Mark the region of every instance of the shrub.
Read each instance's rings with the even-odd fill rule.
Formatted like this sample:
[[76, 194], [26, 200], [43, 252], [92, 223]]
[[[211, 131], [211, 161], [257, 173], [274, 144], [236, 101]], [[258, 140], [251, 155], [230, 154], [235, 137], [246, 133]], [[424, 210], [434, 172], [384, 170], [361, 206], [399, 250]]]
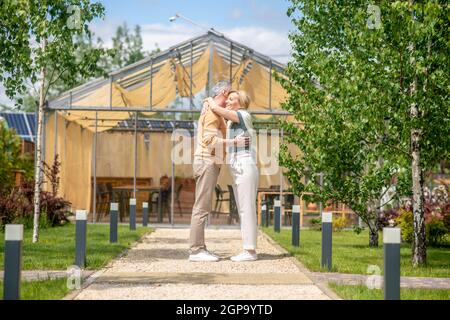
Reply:
[[13, 129], [8, 129], [4, 121], [0, 121], [0, 192], [2, 193], [6, 192], [8, 194], [14, 186], [14, 170], [25, 170], [25, 177], [32, 177], [34, 159], [26, 154], [21, 154], [21, 140], [20, 138]]
[[[6, 224], [11, 223], [23, 223], [25, 228], [32, 227], [34, 216], [34, 182], [25, 182], [21, 188], [15, 188], [8, 194], [0, 194], [0, 224], [2, 227]], [[40, 196], [40, 225], [41, 227], [62, 225], [68, 221], [67, 217], [70, 213], [69, 209], [70, 203], [62, 198], [45, 191], [41, 191]]]
[[[26, 215], [21, 217], [18, 217], [14, 223], [23, 224], [25, 230], [26, 229], [32, 229], [34, 225], [34, 215], [30, 214]], [[47, 215], [45, 211], [44, 211], [40, 213], [39, 222], [39, 229], [45, 229], [51, 227], [51, 225], [48, 220]]]
[[[30, 180], [23, 183], [20, 188], [13, 188], [8, 192], [4, 191], [0, 193], [0, 224], [3, 229], [5, 224], [17, 222], [23, 223], [25, 228], [32, 227], [34, 216], [34, 181]], [[67, 217], [70, 213], [69, 210], [71, 203], [56, 195], [57, 192], [59, 179], [57, 177], [59, 170], [59, 163], [56, 156], [52, 167], [46, 166], [44, 172], [51, 182], [52, 192], [41, 191], [40, 196], [40, 227], [63, 225], [69, 221]]]
[[403, 241], [408, 243], [412, 243], [413, 239], [413, 213], [410, 211], [403, 208], [400, 208], [398, 216], [396, 220], [397, 222], [400, 226], [401, 232], [401, 236]]
[[429, 246], [436, 246], [444, 244], [444, 240], [449, 231], [445, 226], [443, 221], [437, 218], [432, 218], [430, 222], [426, 224], [426, 234]]
[[450, 231], [450, 213], [448, 213], [444, 216], [443, 221], [444, 225], [447, 229], [449, 233]]
[[[40, 200], [41, 216], [43, 212], [44, 212], [48, 222], [50, 226], [54, 226], [61, 225], [68, 222], [67, 216], [70, 214], [69, 208], [71, 204], [69, 201], [67, 201], [61, 197], [59, 197], [51, 192], [41, 191]], [[30, 183], [26, 183], [22, 186], [21, 190], [22, 194], [30, 205], [27, 210], [32, 217], [34, 213], [34, 182]], [[25, 211], [22, 215], [24, 217], [27, 215]]]
[[390, 208], [392, 209], [385, 210], [381, 212], [378, 218], [378, 225], [380, 229], [386, 227], [395, 227], [397, 224], [397, 219], [399, 215], [399, 209], [397, 208]]
[[311, 228], [312, 230], [321, 231], [322, 226], [321, 219], [317, 218], [314, 218], [310, 219]]
[[366, 228], [363, 227], [358, 226], [360, 225], [353, 225], [352, 228], [354, 232], [358, 235]]
[[341, 217], [334, 219], [333, 217], [333, 231], [340, 231], [344, 229], [348, 224], [348, 220], [343, 214]]

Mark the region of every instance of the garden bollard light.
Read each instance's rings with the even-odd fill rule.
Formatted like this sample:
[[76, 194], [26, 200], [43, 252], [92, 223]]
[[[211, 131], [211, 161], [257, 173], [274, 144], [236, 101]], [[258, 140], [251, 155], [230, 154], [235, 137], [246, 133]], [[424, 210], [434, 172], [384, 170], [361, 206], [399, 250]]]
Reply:
[[118, 203], [111, 203], [110, 206], [110, 243], [116, 243], [118, 240]]
[[269, 224], [268, 219], [269, 219], [268, 214], [267, 205], [265, 204], [261, 206], [262, 220], [262, 226], [264, 227], [268, 227]]
[[7, 224], [5, 227], [5, 234], [4, 279], [4, 300], [20, 300], [21, 271], [22, 265], [23, 229], [23, 225], [19, 224]]
[[143, 221], [142, 223], [144, 227], [147, 227], [148, 225], [148, 202], [143, 202]]
[[322, 252], [321, 267], [327, 267], [328, 270], [331, 271], [332, 265], [332, 212], [323, 212], [322, 215]]
[[274, 231], [276, 232], [280, 232], [281, 226], [281, 201], [279, 200], [275, 200], [274, 203]]
[[295, 246], [299, 246], [300, 244], [300, 206], [298, 205], [293, 205], [292, 208], [292, 245]]
[[136, 200], [135, 198], [131, 198], [129, 202], [130, 206], [130, 219], [129, 217], [130, 230], [136, 230]]
[[384, 257], [384, 300], [400, 300], [400, 253], [401, 233], [400, 228], [383, 228]]
[[76, 210], [76, 232], [75, 265], [81, 268], [84, 268], [86, 264], [86, 249], [87, 227], [87, 215], [86, 210]]

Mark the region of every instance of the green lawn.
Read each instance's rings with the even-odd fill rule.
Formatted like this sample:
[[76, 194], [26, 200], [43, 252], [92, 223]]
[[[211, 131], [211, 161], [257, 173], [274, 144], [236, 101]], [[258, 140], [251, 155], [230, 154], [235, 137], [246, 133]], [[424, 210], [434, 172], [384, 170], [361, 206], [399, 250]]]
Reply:
[[[367, 274], [367, 270], [370, 265], [377, 265], [383, 274], [383, 253], [382, 236], [380, 232], [379, 248], [370, 248], [368, 245], [368, 234], [367, 230], [358, 235], [352, 231], [342, 231], [333, 233], [333, 255], [332, 259], [333, 267], [332, 272], [360, 274]], [[280, 233], [275, 233], [272, 227], [261, 229], [305, 265], [310, 271], [319, 271], [323, 272], [328, 271], [320, 267], [321, 251], [321, 231], [301, 230], [300, 239], [301, 247], [293, 247], [291, 244], [291, 229], [282, 229]], [[406, 276], [429, 277], [450, 277], [450, 250], [448, 247], [444, 248], [428, 248], [427, 253], [427, 260], [428, 264], [426, 267], [414, 268], [410, 264], [411, 250], [410, 245], [404, 244], [401, 248], [401, 275]]]
[[[35, 244], [32, 243], [32, 230], [25, 230], [24, 235], [23, 258], [23, 270], [65, 270], [70, 266], [74, 264], [75, 252], [75, 224], [69, 224], [61, 227], [41, 229], [39, 242]], [[154, 231], [154, 229], [143, 227], [137, 227], [136, 231], [129, 230], [129, 226], [121, 225], [119, 227], [118, 243], [112, 244], [109, 243], [109, 225], [89, 224], [87, 227], [87, 246], [86, 269], [96, 270], [102, 267], [146, 233]], [[3, 270], [4, 250], [4, 234], [0, 232], [0, 270]]]
[[[354, 286], [352, 285], [339, 285], [335, 283], [329, 283], [330, 288], [331, 288], [342, 298], [346, 300], [380, 300], [384, 299], [384, 295], [382, 289], [370, 289], [363, 285]], [[450, 290], [438, 289], [411, 289], [401, 288], [400, 295], [401, 300], [450, 300]]]
[[[21, 300], [59, 300], [68, 294], [70, 290], [67, 286], [67, 279], [61, 279], [38, 281], [23, 281], [21, 285]], [[3, 300], [3, 282], [0, 282], [0, 300]]]

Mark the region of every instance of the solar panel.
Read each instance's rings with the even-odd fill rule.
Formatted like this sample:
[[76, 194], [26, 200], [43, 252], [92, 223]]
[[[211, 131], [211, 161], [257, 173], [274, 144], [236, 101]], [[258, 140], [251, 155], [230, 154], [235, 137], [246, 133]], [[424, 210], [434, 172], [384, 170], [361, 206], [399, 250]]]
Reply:
[[[173, 121], [163, 120], [143, 119], [138, 120], [138, 128], [143, 129], [149, 129], [159, 131], [164, 130], [171, 131], [176, 128], [191, 130], [193, 130], [195, 127], [194, 121]], [[122, 121], [118, 123], [118, 128], [125, 128], [134, 129], [134, 119], [128, 119]]]
[[150, 124], [150, 128], [154, 129], [167, 130], [172, 130], [173, 128], [172, 124], [168, 121], [167, 121], [149, 120]]
[[35, 115], [32, 113], [21, 113], [5, 112], [0, 113], [0, 114], [6, 121], [9, 128], [14, 129], [19, 136], [23, 139], [29, 141], [33, 141], [32, 136], [35, 136]]
[[24, 117], [23, 114], [7, 113], [6, 118], [8, 122], [8, 124], [10, 123], [12, 124], [8, 126], [11, 128], [14, 128], [16, 131], [18, 135], [24, 136], [28, 136], [29, 135], [29, 131]]
[[34, 113], [26, 113], [26, 115], [30, 129], [34, 137], [36, 134], [36, 129], [35, 127], [36, 117]]
[[175, 128], [186, 129], [190, 130], [194, 129], [194, 123], [192, 122], [180, 121], [176, 121], [175, 124]]

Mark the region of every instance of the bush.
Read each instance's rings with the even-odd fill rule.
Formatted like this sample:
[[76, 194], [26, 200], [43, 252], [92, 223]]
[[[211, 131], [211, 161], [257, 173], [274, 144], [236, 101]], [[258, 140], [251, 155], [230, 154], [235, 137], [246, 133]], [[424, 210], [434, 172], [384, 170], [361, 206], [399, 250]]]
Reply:
[[412, 243], [413, 239], [413, 232], [414, 228], [413, 223], [413, 213], [410, 211], [403, 208], [400, 208], [398, 216], [396, 220], [400, 227], [401, 231], [401, 236], [403, 241], [408, 243]]
[[[16, 219], [15, 223], [22, 224], [23, 224], [25, 230], [26, 229], [32, 229], [34, 225], [34, 215], [30, 214], [28, 214], [28, 215], [20, 217]], [[41, 212], [39, 219], [39, 229], [45, 229], [51, 227], [51, 225], [48, 220], [46, 212], [44, 211], [45, 212]]]
[[392, 209], [385, 210], [381, 212], [378, 218], [378, 225], [380, 229], [386, 227], [395, 227], [397, 224], [397, 219], [399, 215], [399, 209], [397, 208], [390, 208]]
[[437, 218], [433, 218], [427, 225], [426, 223], [426, 233], [428, 244], [431, 246], [437, 246], [442, 245], [445, 243], [445, 239], [446, 235], [450, 233], [450, 230], [446, 228], [446, 227], [443, 221]]
[[[34, 186], [33, 182], [28, 182], [23, 184], [21, 188], [15, 188], [8, 194], [0, 194], [0, 224], [3, 230], [4, 224], [13, 223], [24, 223], [24, 228], [33, 227], [34, 211]], [[67, 217], [70, 213], [69, 209], [70, 203], [62, 198], [54, 196], [51, 192], [41, 191], [40, 198], [41, 205], [40, 206], [40, 226], [42, 227], [62, 225], [68, 222]]]
[[358, 226], [360, 225], [353, 225], [352, 228], [354, 232], [358, 235], [363, 231], [364, 231], [365, 228], [363, 227]]
[[[70, 213], [69, 209], [71, 204], [70, 202], [50, 192], [45, 191], [41, 191], [40, 200], [41, 216], [46, 216], [48, 222], [50, 226], [62, 225], [68, 222], [67, 217]], [[34, 214], [34, 182], [30, 183], [26, 183], [22, 186], [21, 191], [23, 196], [30, 205], [27, 210], [32, 217]], [[23, 212], [22, 216], [26, 217], [27, 213]]]
[[443, 221], [444, 225], [450, 233], [450, 213], [448, 213], [444, 216]]
[[343, 214], [341, 217], [334, 219], [333, 217], [333, 231], [340, 231], [344, 229], [348, 224], [348, 220]]
[[[0, 226], [3, 228], [5, 224], [12, 223], [23, 223], [25, 228], [33, 227], [34, 211], [34, 181], [30, 180], [23, 183], [20, 188], [13, 188], [8, 192], [4, 191], [0, 193]], [[63, 225], [69, 221], [67, 217], [70, 213], [69, 211], [71, 203], [57, 196], [57, 192], [59, 180], [58, 176], [60, 164], [56, 155], [52, 167], [45, 165], [44, 172], [51, 183], [52, 188], [52, 192], [41, 191], [40, 196], [40, 226], [42, 227]]]
[[321, 219], [317, 218], [314, 218], [310, 219], [311, 228], [312, 230], [321, 231], [322, 226]]
[[21, 154], [21, 140], [20, 138], [13, 129], [8, 129], [4, 121], [0, 121], [0, 193], [8, 193], [13, 188], [15, 179], [14, 174], [14, 170], [25, 170], [25, 177], [33, 176], [33, 167], [34, 159], [26, 154]]

